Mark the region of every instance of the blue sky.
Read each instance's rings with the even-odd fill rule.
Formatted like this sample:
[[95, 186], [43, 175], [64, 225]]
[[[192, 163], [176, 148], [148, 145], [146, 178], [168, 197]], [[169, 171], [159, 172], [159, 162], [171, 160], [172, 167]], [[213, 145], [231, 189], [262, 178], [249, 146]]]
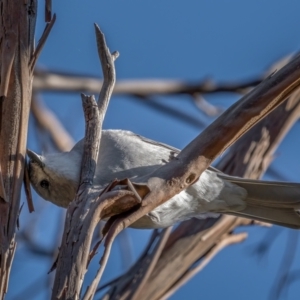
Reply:
[[[95, 0], [83, 1], [73, 0], [72, 2], [62, 1], [53, 1], [53, 10], [57, 15], [57, 21], [44, 48], [38, 66], [49, 69], [101, 76], [95, 41], [93, 23], [97, 22], [105, 34], [110, 50], [119, 50], [120, 56], [116, 63], [118, 79], [146, 78], [181, 79], [196, 82], [209, 77], [218, 82], [252, 79], [261, 75], [272, 63], [283, 56], [299, 50], [300, 22], [299, 14], [300, 2], [275, 0], [249, 1], [166, 0], [158, 1], [119, 0], [103, 1]], [[276, 277], [288, 235], [288, 229], [283, 229], [271, 248], [267, 256], [259, 260], [252, 253], [256, 244], [262, 240], [269, 229], [257, 228], [243, 229], [237, 231], [249, 231], [249, 238], [242, 244], [226, 248], [199, 274], [179, 291], [171, 299], [244, 299], [268, 299], [269, 292]], [[113, 97], [105, 121], [104, 128], [128, 129], [145, 136], [181, 148], [197, 135], [203, 128], [193, 127], [149, 108], [140, 101], [126, 97]], [[84, 136], [84, 126], [80, 96], [54, 93], [43, 94], [43, 99], [58, 116], [72, 135], [77, 141]], [[13, 299], [22, 289], [20, 285], [27, 285], [39, 277], [47, 277], [46, 273], [51, 265], [51, 260], [32, 257], [20, 244], [13, 268], [8, 299]], [[298, 166], [299, 140], [299, 122], [287, 136], [278, 150], [272, 167], [290, 181], [299, 181], [300, 173]], [[36, 238], [43, 246], [51, 245], [61, 210], [36, 197], [35, 204], [41, 216], [36, 229]], [[212, 120], [199, 111], [188, 96], [172, 97], [155, 96], [154, 100], [179, 109], [209, 124]], [[118, 242], [116, 242], [105, 276], [104, 281], [123, 271]], [[150, 231], [129, 230], [135, 259], [147, 241]], [[215, 96], [205, 97], [212, 103], [225, 108], [239, 98], [237, 96], [220, 94]], [[34, 150], [41, 152], [31, 121], [28, 145]], [[37, 40], [44, 28], [43, 17], [44, 3], [39, 1], [39, 19], [37, 25]], [[290, 285], [288, 299], [296, 299], [300, 292], [299, 282]], [[21, 219], [21, 226], [36, 215], [30, 217], [24, 208]], [[31, 299], [45, 299], [49, 295], [45, 293], [38, 293]], [[299, 254], [292, 269], [297, 271], [300, 261]], [[275, 179], [267, 175], [267, 179]]]

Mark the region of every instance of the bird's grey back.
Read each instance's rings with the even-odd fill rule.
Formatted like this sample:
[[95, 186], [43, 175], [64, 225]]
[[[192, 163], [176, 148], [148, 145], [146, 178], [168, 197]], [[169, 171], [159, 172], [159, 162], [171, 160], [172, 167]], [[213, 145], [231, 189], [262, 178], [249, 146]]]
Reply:
[[[95, 182], [101, 185], [106, 184], [115, 178], [120, 179], [138, 177], [152, 172], [159, 167], [172, 159], [175, 155], [179, 153], [178, 149], [146, 139], [129, 131], [119, 130], [103, 130], [101, 140], [97, 166], [95, 176]], [[70, 152], [74, 151], [82, 154], [84, 140], [80, 140]]]

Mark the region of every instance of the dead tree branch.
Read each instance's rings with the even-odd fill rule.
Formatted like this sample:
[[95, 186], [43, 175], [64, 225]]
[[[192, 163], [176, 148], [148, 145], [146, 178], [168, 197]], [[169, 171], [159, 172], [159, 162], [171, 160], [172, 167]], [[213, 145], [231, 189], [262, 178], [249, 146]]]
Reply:
[[[242, 93], [250, 87], [254, 87], [259, 84], [262, 80], [260, 78], [238, 83], [224, 83], [216, 84], [209, 80], [203, 80], [202, 82], [192, 83], [186, 82], [182, 80], [151, 79], [145, 80], [122, 80], [117, 82], [114, 89], [114, 94], [131, 95], [142, 97], [157, 95], [169, 95], [188, 94], [192, 95], [197, 94], [207, 94], [224, 92], [235, 93]], [[74, 92], [76, 93], [80, 92], [97, 93], [99, 92], [99, 88], [102, 84], [102, 80], [91, 77], [51, 71], [43, 70], [40, 69], [35, 72], [35, 77], [33, 85], [36, 91]]]
[[[91, 191], [96, 164], [99, 149], [100, 139], [98, 136], [100, 136], [99, 128], [97, 125], [100, 120], [96, 102], [93, 96], [91, 97], [82, 95], [82, 98], [86, 122], [86, 133], [85, 138], [84, 153], [82, 161], [81, 175], [80, 183], [75, 201], [72, 202], [68, 209], [65, 224], [65, 230], [63, 236], [62, 243], [58, 258], [56, 275], [52, 295], [52, 299], [78, 299], [80, 294], [81, 284], [87, 265], [87, 256], [82, 259], [84, 250], [80, 241], [74, 244], [70, 241], [79, 241], [82, 224], [73, 221], [84, 217], [86, 213], [85, 200], [89, 195]], [[68, 260], [72, 259], [74, 252], [78, 252], [74, 254], [75, 264], [70, 271], [68, 268]], [[67, 281], [68, 276], [75, 276], [71, 272], [73, 269], [77, 276], [70, 282]], [[86, 233], [91, 239], [92, 235], [87, 232]]]
[[[96, 32], [99, 55], [101, 62], [105, 78], [99, 98], [98, 107], [93, 97], [82, 96], [84, 107], [86, 123], [86, 129], [84, 151], [82, 162], [80, 185], [75, 200], [71, 204], [68, 209], [62, 243], [58, 258], [57, 269], [52, 295], [52, 299], [78, 299], [89, 259], [91, 241], [95, 227], [101, 218], [109, 217], [131, 208], [137, 204], [137, 200], [132, 192], [128, 191], [109, 191], [109, 187], [103, 191], [108, 193], [98, 195], [100, 191], [92, 191], [93, 180], [96, 164], [101, 138], [102, 123], [115, 81], [115, 73], [114, 64], [117, 54], [111, 54], [107, 47], [103, 34], [96, 25]], [[91, 288], [86, 292], [93, 294]], [[116, 200], [118, 203], [117, 207], [115, 204]]]
[[[28, 119], [29, 115], [31, 97], [33, 74], [33, 70], [37, 58], [40, 52], [36, 52], [34, 48], [34, 35], [37, 9], [35, 0], [28, 1], [0, 1], [0, 42], [0, 77], [0, 175], [0, 288], [0, 299], [4, 299], [7, 289], [10, 270], [16, 246], [15, 237], [15, 231], [19, 213], [20, 196], [21, 186], [23, 181], [26, 147]], [[45, 38], [40, 46], [45, 42]], [[53, 25], [54, 19], [51, 24]]]
[[[179, 287], [184, 277], [191, 272], [190, 267], [197, 261], [201, 259], [207, 260], [206, 255], [215, 249], [223, 236], [231, 233], [235, 227], [246, 224], [250, 224], [252, 220], [247, 220], [229, 216], [224, 216], [219, 219], [207, 219], [202, 221], [194, 219], [181, 224], [172, 232], [164, 250], [157, 263], [151, 275], [143, 289], [143, 299], [159, 299], [167, 295]], [[235, 143], [221, 161], [217, 168], [228, 174], [244, 177], [247, 173], [247, 177], [255, 179], [259, 178], [267, 168], [272, 159], [273, 154], [280, 142], [294, 122], [299, 118], [300, 112], [300, 93], [298, 89], [286, 102], [282, 104], [262, 121], [249, 131]], [[104, 298], [107, 299], [114, 299], [120, 297], [128, 299], [127, 295], [135, 288], [131, 283], [137, 271], [142, 269], [144, 263], [142, 258], [147, 256], [143, 255], [141, 259], [133, 266], [131, 270], [118, 279], [117, 283], [112, 284], [111, 288]]]

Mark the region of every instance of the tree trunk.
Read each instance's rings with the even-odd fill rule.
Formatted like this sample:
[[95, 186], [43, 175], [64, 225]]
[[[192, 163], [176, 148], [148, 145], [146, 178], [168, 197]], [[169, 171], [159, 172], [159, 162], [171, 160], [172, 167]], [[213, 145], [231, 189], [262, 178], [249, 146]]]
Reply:
[[36, 0], [0, 0], [0, 67], [1, 71], [0, 78], [0, 246], [0, 299], [4, 299], [8, 286], [10, 271], [16, 246], [15, 233], [19, 212], [21, 187], [23, 179], [25, 159], [28, 122], [32, 87], [33, 71], [34, 33], [35, 29], [37, 5]]

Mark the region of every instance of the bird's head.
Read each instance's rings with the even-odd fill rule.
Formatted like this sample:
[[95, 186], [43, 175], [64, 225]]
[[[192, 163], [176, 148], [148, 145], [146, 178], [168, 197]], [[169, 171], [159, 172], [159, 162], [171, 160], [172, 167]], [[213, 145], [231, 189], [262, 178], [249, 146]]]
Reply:
[[74, 199], [77, 188], [78, 187], [81, 158], [81, 156], [75, 153], [70, 152], [51, 154], [45, 156], [41, 156], [30, 150], [26, 150], [30, 160], [28, 166], [29, 176], [31, 184], [37, 193], [43, 198], [59, 206], [66, 207]]

